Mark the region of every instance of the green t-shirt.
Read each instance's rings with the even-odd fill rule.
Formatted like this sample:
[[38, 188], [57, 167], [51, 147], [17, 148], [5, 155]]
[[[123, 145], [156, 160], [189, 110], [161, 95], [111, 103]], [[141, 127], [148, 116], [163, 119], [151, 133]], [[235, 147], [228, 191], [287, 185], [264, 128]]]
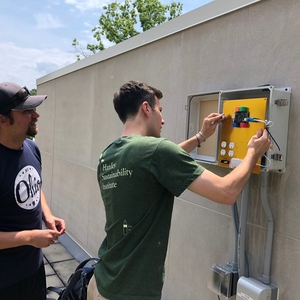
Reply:
[[175, 144], [163, 138], [146, 137], [134, 135], [118, 139], [103, 151], [99, 161], [98, 170], [98, 180], [106, 212], [106, 221], [105, 230], [107, 235], [99, 250], [100, 263], [96, 264], [95, 273], [98, 289], [101, 295], [110, 300], [160, 300], [163, 283], [164, 267], [168, 241], [174, 197], [179, 195], [203, 172], [204, 168], [198, 165], [188, 154]]

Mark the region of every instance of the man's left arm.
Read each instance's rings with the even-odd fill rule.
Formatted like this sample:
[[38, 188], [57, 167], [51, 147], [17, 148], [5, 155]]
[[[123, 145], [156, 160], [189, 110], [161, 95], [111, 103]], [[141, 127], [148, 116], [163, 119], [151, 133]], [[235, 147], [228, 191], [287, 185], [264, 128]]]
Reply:
[[56, 217], [52, 215], [51, 211], [47, 203], [46, 198], [42, 190], [41, 191], [41, 200], [42, 210], [43, 220], [47, 228], [50, 229], [57, 230], [61, 236], [65, 231], [66, 229], [65, 222], [64, 220]]

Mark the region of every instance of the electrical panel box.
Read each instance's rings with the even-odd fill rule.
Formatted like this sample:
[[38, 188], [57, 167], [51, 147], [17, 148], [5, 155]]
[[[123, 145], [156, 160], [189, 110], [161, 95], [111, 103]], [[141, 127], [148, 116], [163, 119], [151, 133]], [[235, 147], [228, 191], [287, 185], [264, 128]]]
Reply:
[[215, 134], [209, 138], [206, 142], [201, 144], [201, 148], [195, 149], [190, 155], [199, 162], [212, 164], [227, 168], [235, 168], [245, 156], [247, 152], [247, 146], [251, 137], [256, 134], [257, 130], [266, 128], [268, 131], [272, 140], [270, 148], [264, 156], [258, 160], [253, 172], [258, 174], [262, 171], [284, 172], [286, 167], [287, 142], [289, 119], [291, 89], [287, 87], [285, 88], [276, 88], [273, 86], [268, 85], [254, 88], [213, 92], [200, 94], [189, 95], [187, 101], [187, 138], [191, 137], [201, 130], [203, 119], [211, 113], [216, 112], [225, 114], [225, 118], [217, 128]]

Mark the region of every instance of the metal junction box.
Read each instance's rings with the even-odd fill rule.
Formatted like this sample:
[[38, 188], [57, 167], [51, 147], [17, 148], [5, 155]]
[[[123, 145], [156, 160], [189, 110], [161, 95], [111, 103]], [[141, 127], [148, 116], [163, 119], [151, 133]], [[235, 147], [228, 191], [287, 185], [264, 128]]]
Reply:
[[264, 284], [261, 282], [252, 278], [245, 277], [241, 276], [239, 280], [237, 285], [237, 289], [236, 300], [277, 300], [278, 298], [278, 288], [272, 285], [268, 285]]
[[193, 151], [191, 155], [195, 160], [204, 163], [212, 164], [227, 168], [233, 168], [245, 157], [249, 140], [256, 133], [259, 128], [266, 128], [269, 132], [272, 139], [270, 148], [264, 156], [258, 160], [253, 172], [256, 173], [271, 171], [276, 172], [284, 172], [286, 168], [287, 144], [289, 120], [291, 88], [287, 87], [281, 88], [276, 88], [273, 86], [268, 85], [253, 88], [221, 91], [206, 93], [195, 94], [187, 96], [187, 138], [194, 136], [200, 129], [204, 118], [213, 112], [223, 113], [225, 117], [224, 121], [217, 127], [216, 133], [198, 148]]

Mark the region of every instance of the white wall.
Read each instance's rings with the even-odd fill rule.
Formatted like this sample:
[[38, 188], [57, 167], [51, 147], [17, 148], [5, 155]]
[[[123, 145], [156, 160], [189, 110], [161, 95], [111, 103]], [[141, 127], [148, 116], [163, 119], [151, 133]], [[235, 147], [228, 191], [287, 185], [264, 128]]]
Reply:
[[[92, 255], [96, 255], [104, 234], [105, 215], [96, 177], [96, 171], [99, 155], [106, 146], [121, 134], [122, 125], [113, 109], [112, 101], [113, 93], [125, 82], [132, 79], [143, 81], [162, 90], [165, 96], [162, 101], [165, 124], [162, 135], [175, 142], [181, 142], [185, 137], [186, 116], [185, 105], [189, 94], [221, 90], [247, 88], [269, 83], [277, 87], [288, 86], [292, 88], [291, 110], [287, 168], [286, 174], [270, 174], [268, 192], [275, 223], [274, 243], [271, 270], [271, 282], [280, 288], [280, 299], [295, 300], [300, 293], [299, 278], [300, 266], [300, 207], [299, 203], [300, 186], [298, 150], [300, 146], [299, 132], [300, 94], [300, 43], [300, 2], [296, 0], [264, 0], [252, 5], [178, 32], [117, 55], [103, 59], [104, 54], [98, 54], [86, 61], [92, 63], [84, 67], [84, 60], [71, 66], [68, 70], [38, 80], [38, 93], [47, 94], [48, 98], [39, 109], [40, 116], [37, 142], [42, 152], [43, 164], [43, 187], [53, 213], [66, 220], [69, 234]], [[219, 205], [186, 191], [175, 202], [166, 269], [166, 280], [162, 299], [175, 300], [215, 300], [217, 296], [205, 287], [208, 270], [214, 263], [226, 263], [232, 259], [233, 245], [233, 226], [230, 207]], [[262, 277], [266, 228], [266, 219], [260, 201], [260, 175], [253, 175], [251, 180], [247, 238], [247, 250], [252, 278]], [[211, 166], [211, 170], [224, 176], [228, 171]], [[144, 32], [138, 39], [143, 39]]]

